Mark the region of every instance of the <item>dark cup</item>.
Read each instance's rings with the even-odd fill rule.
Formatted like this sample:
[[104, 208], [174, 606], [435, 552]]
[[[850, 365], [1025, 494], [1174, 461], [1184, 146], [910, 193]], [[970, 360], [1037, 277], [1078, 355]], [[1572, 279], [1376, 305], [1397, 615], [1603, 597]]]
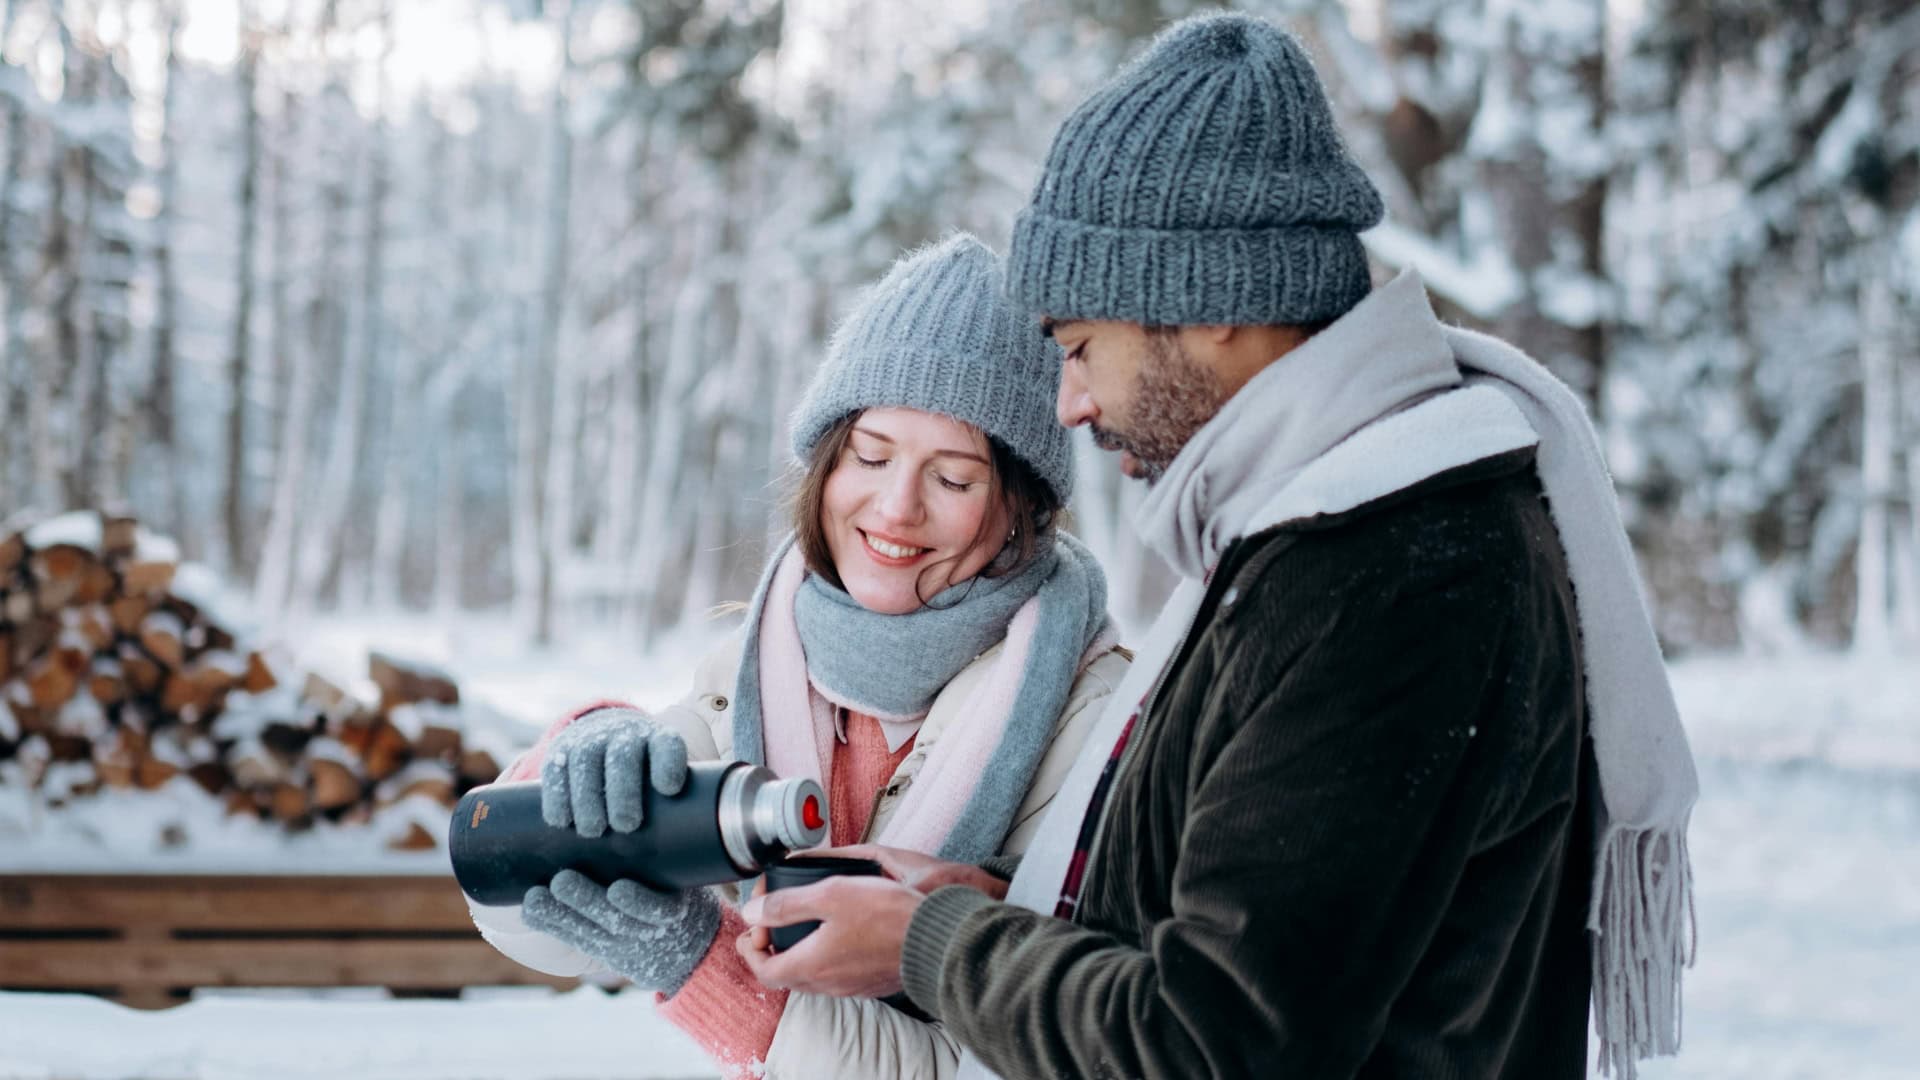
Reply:
[[[771, 892], [779, 889], [800, 887], [838, 876], [885, 876], [880, 864], [872, 860], [843, 857], [796, 855], [771, 864], [765, 869], [766, 891]], [[769, 928], [774, 951], [780, 952], [791, 948], [819, 927], [819, 920]], [[918, 1020], [931, 1021], [930, 1017], [916, 1007], [903, 992], [879, 999], [884, 1003]]]
[[[770, 892], [785, 888], [797, 888], [837, 876], [885, 876], [879, 863], [868, 859], [798, 855], [771, 864], [765, 869], [766, 889]], [[817, 920], [769, 929], [774, 951], [781, 952], [791, 948], [820, 926]]]

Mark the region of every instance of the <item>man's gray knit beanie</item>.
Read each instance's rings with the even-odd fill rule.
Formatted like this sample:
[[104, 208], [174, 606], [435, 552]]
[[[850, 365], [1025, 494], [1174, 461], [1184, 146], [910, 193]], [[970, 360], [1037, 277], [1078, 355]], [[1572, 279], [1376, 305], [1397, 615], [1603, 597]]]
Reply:
[[1056, 422], [1054, 408], [1061, 363], [1060, 350], [1030, 314], [1013, 306], [1005, 294], [1003, 264], [993, 251], [971, 235], [959, 233], [900, 258], [877, 284], [868, 289], [832, 338], [825, 358], [791, 420], [792, 450], [803, 463], [826, 432], [843, 417], [866, 408], [901, 406], [946, 415], [972, 424], [999, 441], [1030, 466], [1065, 505], [1073, 492], [1074, 462], [1069, 432]]
[[1357, 235], [1384, 217], [1380, 194], [1345, 150], [1321, 84], [1302, 45], [1288, 31], [1242, 14], [1207, 14], [1184, 19], [1161, 34], [1147, 51], [1079, 106], [1058, 131], [1031, 203], [1017, 218], [1009, 259], [1009, 290], [1026, 309], [1056, 318], [1121, 320], [1150, 326], [1311, 324], [1339, 317], [1371, 291], [1366, 257]]

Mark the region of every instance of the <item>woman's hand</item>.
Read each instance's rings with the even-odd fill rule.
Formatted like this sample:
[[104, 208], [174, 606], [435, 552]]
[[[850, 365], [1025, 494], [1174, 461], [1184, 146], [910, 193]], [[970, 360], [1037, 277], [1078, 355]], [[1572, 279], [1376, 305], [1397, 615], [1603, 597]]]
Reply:
[[687, 746], [676, 731], [656, 723], [637, 709], [620, 707], [598, 709], [573, 722], [557, 735], [541, 768], [542, 815], [547, 824], [557, 827], [572, 826], [581, 836], [598, 837], [609, 828], [624, 833], [638, 829], [643, 824], [645, 796], [648, 785], [666, 795], [677, 794], [685, 784], [688, 772]]
[[889, 878], [909, 886], [924, 895], [947, 885], [963, 885], [985, 893], [997, 900], [1005, 900], [1009, 883], [974, 865], [943, 860], [915, 851], [872, 844], [861, 844], [812, 850], [806, 853], [812, 855], [870, 859], [878, 863]]

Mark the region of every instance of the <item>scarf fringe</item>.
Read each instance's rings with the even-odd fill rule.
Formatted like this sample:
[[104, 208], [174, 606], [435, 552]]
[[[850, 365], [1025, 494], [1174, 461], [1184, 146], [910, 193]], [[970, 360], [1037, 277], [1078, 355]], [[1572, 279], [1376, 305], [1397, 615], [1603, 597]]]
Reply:
[[1617, 827], [1608, 829], [1598, 852], [1589, 922], [1593, 967], [1593, 1008], [1601, 1074], [1636, 1080], [1638, 1059], [1678, 1053], [1682, 1031], [1681, 969], [1693, 965], [1697, 933], [1685, 823], [1678, 827], [1656, 829]]

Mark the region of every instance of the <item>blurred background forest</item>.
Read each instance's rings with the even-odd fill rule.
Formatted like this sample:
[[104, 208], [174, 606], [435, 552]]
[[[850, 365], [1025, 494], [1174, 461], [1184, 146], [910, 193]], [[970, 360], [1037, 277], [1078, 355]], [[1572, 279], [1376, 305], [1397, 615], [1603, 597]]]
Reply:
[[[1059, 118], [1168, 20], [1196, 7], [1181, 0], [120, 0], [3, 0], [0, 10], [0, 512], [122, 505], [245, 588], [265, 614], [405, 608], [442, 614], [508, 607], [531, 642], [583, 625], [644, 645], [719, 601], [745, 598], [779, 514], [786, 417], [836, 318], [900, 250], [962, 227], [1002, 248]], [[1311, 45], [1352, 143], [1389, 200], [1390, 222], [1366, 236], [1380, 276], [1418, 267], [1449, 319], [1492, 328], [1546, 361], [1586, 395], [1602, 429], [1670, 650], [1898, 649], [1920, 640], [1920, 10], [1901, 0], [1777, 4], [1746, 0], [1274, 0], [1234, 5], [1287, 22]], [[1083, 443], [1079, 529], [1108, 561], [1121, 617], [1138, 628], [1166, 581], [1128, 536], [1129, 485]]]

